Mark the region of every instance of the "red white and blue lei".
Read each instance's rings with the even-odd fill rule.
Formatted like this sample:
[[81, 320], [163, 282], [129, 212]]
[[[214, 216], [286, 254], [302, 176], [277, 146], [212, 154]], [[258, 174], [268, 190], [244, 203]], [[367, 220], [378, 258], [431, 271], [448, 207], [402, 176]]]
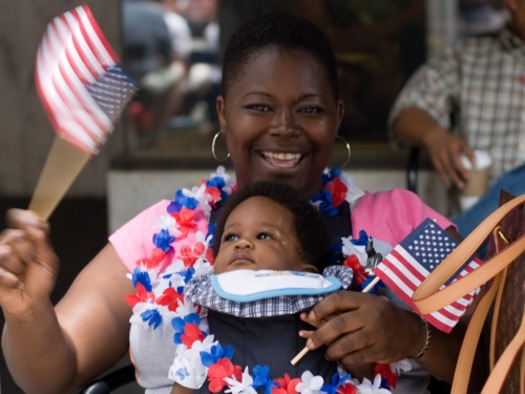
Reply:
[[[153, 236], [154, 249], [151, 255], [138, 260], [131, 277], [136, 293], [127, 296], [126, 300], [133, 310], [131, 321], [146, 325], [153, 330], [163, 327], [171, 327], [176, 348], [174, 361], [168, 376], [176, 382], [184, 382], [184, 386], [196, 389], [207, 381], [209, 390], [214, 393], [223, 392], [235, 394], [255, 394], [261, 387], [265, 394], [309, 394], [328, 393], [350, 394], [359, 393], [376, 394], [391, 393], [390, 388], [395, 387], [398, 373], [410, 369], [407, 360], [391, 364], [376, 364], [374, 381], [366, 379], [360, 382], [341, 370], [333, 376], [332, 381], [326, 383], [321, 376], [315, 376], [308, 370], [299, 377], [270, 377], [270, 367], [257, 365], [253, 370], [232, 363], [233, 349], [228, 346], [223, 347], [208, 330], [206, 310], [185, 299], [184, 294], [185, 285], [192, 277], [210, 273], [213, 263], [210, 244], [213, 225], [209, 224], [210, 214], [219, 201], [227, 199], [235, 190], [236, 186], [223, 167], [219, 167], [208, 180], [202, 181], [200, 187], [178, 190], [165, 215], [159, 218], [155, 224], [158, 230]], [[353, 187], [351, 178], [335, 169], [323, 173], [323, 190], [311, 198], [312, 203], [328, 215], [335, 215], [339, 206], [346, 200], [354, 199], [358, 190]], [[343, 263], [353, 269], [358, 287], [369, 279], [364, 267], [367, 259], [365, 244], [368, 237], [362, 232], [358, 240], [343, 237], [341, 247], [346, 259]]]

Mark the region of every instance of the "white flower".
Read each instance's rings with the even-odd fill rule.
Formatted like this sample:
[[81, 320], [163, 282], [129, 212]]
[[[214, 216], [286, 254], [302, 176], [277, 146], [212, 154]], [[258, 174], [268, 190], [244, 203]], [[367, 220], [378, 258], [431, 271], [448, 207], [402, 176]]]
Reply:
[[341, 238], [342, 242], [342, 250], [343, 254], [347, 256], [356, 255], [362, 267], [366, 267], [368, 256], [366, 250], [366, 245], [356, 245], [351, 242], [352, 236], [349, 237], [345, 237]]
[[364, 378], [362, 383], [356, 386], [359, 394], [389, 394], [392, 392], [387, 389], [380, 387], [381, 381], [381, 374], [376, 374], [373, 382], [372, 382], [366, 378]]
[[192, 313], [198, 313], [199, 310], [197, 306], [191, 302], [185, 299], [183, 303], [179, 301], [179, 305], [176, 310], [175, 312], [177, 317], [184, 317]]
[[324, 383], [323, 377], [319, 376], [315, 376], [309, 371], [304, 371], [301, 376], [301, 382], [298, 383], [295, 390], [303, 394], [317, 394], [321, 393], [321, 389]]
[[214, 343], [214, 335], [209, 335], [202, 341], [195, 341], [190, 349], [183, 345], [178, 345], [176, 351], [173, 363], [170, 368], [168, 377], [178, 383], [185, 387], [196, 389], [200, 388], [206, 380], [208, 368], [202, 364], [200, 357], [200, 352], [203, 351], [209, 352]]
[[234, 183], [234, 181], [232, 177], [227, 173], [224, 166], [218, 166], [215, 172], [210, 175], [210, 179], [216, 177], [220, 177], [224, 180], [225, 184], [225, 185], [222, 190], [228, 194], [231, 194]]
[[230, 388], [224, 392], [226, 393], [239, 394], [257, 394], [257, 391], [253, 387], [253, 379], [249, 372], [248, 367], [246, 367], [242, 375], [241, 383], [234, 378], [224, 378]]
[[412, 365], [408, 359], [403, 359], [398, 361], [390, 363], [390, 367], [393, 372], [397, 374], [400, 374], [400, 372], [407, 372], [411, 370], [412, 370]]
[[[162, 274], [162, 278], [167, 280], [163, 281], [166, 282], [165, 288], [168, 287], [172, 287], [175, 289], [185, 285], [185, 281], [183, 276], [180, 273], [184, 271], [186, 268], [182, 259], [178, 259], [171, 264]], [[161, 290], [164, 291], [164, 289]]]
[[187, 197], [191, 197], [195, 198], [198, 202], [198, 207], [205, 215], [209, 215], [211, 211], [211, 207], [210, 202], [212, 198], [209, 194], [205, 193], [206, 191], [206, 186], [207, 185], [203, 184], [198, 187], [194, 187], [191, 191], [184, 189], [183, 192]]
[[170, 234], [171, 235], [177, 237], [182, 233], [177, 229], [175, 220], [172, 216], [168, 215], [164, 215], [159, 218], [155, 221], [155, 227], [158, 229], [163, 230], [167, 230]]

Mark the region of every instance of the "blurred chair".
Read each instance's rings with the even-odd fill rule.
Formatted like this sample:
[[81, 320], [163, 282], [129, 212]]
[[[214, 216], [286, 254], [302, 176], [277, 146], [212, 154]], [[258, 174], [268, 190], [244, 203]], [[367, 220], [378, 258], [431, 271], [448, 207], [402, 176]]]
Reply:
[[410, 151], [407, 163], [406, 170], [406, 177], [407, 189], [417, 194], [417, 187], [418, 173], [419, 163], [420, 149], [416, 147], [412, 147]]
[[135, 381], [135, 370], [133, 365], [130, 364], [107, 374], [91, 382], [81, 390], [79, 394], [110, 394], [114, 390], [131, 383]]

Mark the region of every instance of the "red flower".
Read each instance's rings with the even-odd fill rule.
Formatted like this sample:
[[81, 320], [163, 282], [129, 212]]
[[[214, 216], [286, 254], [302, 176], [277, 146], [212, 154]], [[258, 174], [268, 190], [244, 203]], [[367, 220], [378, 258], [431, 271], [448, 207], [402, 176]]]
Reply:
[[221, 198], [221, 194], [220, 190], [216, 187], [212, 186], [213, 187], [207, 187], [205, 193], [210, 195], [212, 198], [213, 203], [215, 203]]
[[377, 374], [379, 373], [381, 375], [382, 379], [387, 379], [387, 380], [389, 387], [396, 388], [397, 381], [398, 375], [392, 371], [392, 370], [388, 364], [377, 363], [374, 368], [374, 373]]
[[183, 294], [179, 294], [174, 288], [170, 287], [164, 290], [163, 294], [156, 299], [156, 303], [159, 305], [167, 306], [169, 310], [175, 312], [179, 305], [179, 301], [183, 301]]
[[187, 323], [184, 327], [184, 333], [180, 337], [183, 344], [189, 349], [191, 348], [194, 342], [198, 340], [202, 341], [205, 337], [203, 333], [200, 329], [197, 324]]
[[[180, 248], [181, 256], [180, 258], [183, 260], [185, 267], [193, 267], [193, 266], [198, 258], [205, 254], [205, 257], [211, 262], [213, 261], [212, 251], [209, 247], [206, 251], [205, 246], [202, 242], [197, 242], [193, 247], [185, 245]], [[210, 255], [212, 260], [209, 260]]]
[[242, 372], [241, 367], [232, 363], [230, 359], [226, 358], [222, 358], [217, 361], [217, 363], [211, 365], [208, 371], [209, 384], [208, 387], [211, 393], [217, 393], [221, 391], [227, 383], [224, 380], [224, 378], [229, 378], [233, 377], [240, 382], [242, 376]]
[[338, 178], [334, 178], [333, 181], [326, 185], [325, 184], [325, 188], [332, 194], [332, 206], [337, 207], [341, 205], [345, 199], [346, 194], [348, 190], [347, 186]]
[[133, 308], [137, 303], [141, 302], [145, 302], [149, 299], [153, 299], [154, 298], [152, 294], [147, 292], [143, 284], [139, 282], [138, 282], [135, 288], [136, 290], [136, 294], [130, 294], [126, 296], [126, 302]]
[[347, 382], [338, 387], [336, 392], [338, 393], [336, 394], [357, 394], [358, 392], [357, 388], [352, 384], [348, 382]]
[[178, 228], [181, 233], [178, 237], [178, 239], [182, 239], [182, 238], [186, 237], [189, 231], [197, 226], [194, 220], [194, 211], [183, 206], [179, 213], [173, 213], [172, 215], [176, 220]]
[[367, 279], [368, 275], [364, 268], [365, 267], [362, 267], [356, 255], [351, 255], [347, 257], [343, 263], [343, 265], [348, 267], [352, 269], [354, 273], [355, 277], [355, 282], [356, 286], [359, 286]]
[[298, 378], [291, 379], [289, 375], [285, 373], [284, 377], [275, 379], [275, 382], [279, 385], [278, 387], [274, 386], [272, 388], [272, 394], [297, 394], [296, 388], [297, 384], [302, 380]]

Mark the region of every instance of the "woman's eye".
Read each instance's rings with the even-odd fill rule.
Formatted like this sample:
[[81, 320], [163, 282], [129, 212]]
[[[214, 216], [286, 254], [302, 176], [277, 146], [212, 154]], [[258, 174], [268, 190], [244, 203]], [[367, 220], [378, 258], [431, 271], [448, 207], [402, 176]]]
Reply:
[[273, 236], [271, 234], [264, 232], [257, 234], [257, 239], [262, 240], [269, 240], [273, 239]]
[[248, 108], [259, 112], [268, 112], [271, 110], [269, 106], [264, 104], [251, 104], [253, 105], [249, 105]]
[[239, 239], [238, 235], [233, 233], [230, 233], [223, 236], [223, 242], [230, 242], [235, 241]]
[[317, 106], [309, 106], [307, 107], [300, 108], [302, 109], [299, 111], [307, 114], [315, 114], [322, 113], [323, 111], [323, 109], [321, 107]]

